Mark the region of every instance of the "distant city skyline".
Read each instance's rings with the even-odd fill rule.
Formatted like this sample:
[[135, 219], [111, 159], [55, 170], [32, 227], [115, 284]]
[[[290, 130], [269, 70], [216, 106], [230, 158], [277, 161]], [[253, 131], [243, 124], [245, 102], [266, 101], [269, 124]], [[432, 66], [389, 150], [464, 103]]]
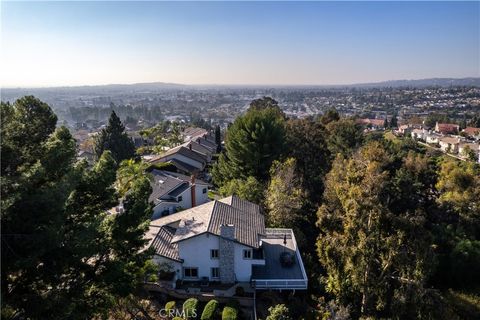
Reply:
[[208, 2], [5, 2], [1, 1], [1, 87], [38, 87], [160, 82], [199, 85], [337, 85], [407, 79], [480, 77], [480, 2]]

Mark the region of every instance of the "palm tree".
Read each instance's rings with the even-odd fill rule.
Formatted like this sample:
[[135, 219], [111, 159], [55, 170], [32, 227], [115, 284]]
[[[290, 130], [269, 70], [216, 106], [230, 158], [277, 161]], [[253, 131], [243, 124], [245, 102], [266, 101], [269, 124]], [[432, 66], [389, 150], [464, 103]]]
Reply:
[[[121, 162], [120, 166], [117, 172], [117, 179], [115, 183], [115, 187], [122, 199], [130, 189], [132, 185], [135, 180], [145, 176], [148, 165], [142, 161], [134, 162], [136, 161], [132, 159], [128, 159], [130, 160], [125, 160]], [[151, 178], [149, 174], [149, 178]]]

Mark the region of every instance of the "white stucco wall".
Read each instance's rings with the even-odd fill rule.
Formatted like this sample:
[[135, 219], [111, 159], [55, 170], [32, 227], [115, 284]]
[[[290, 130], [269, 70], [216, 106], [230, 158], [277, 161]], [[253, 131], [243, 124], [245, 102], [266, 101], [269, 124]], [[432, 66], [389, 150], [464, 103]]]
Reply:
[[[206, 185], [200, 184], [196, 184], [195, 188], [196, 200], [196, 206], [203, 204], [210, 201], [208, 197], [208, 186]], [[206, 193], [204, 193], [201, 191], [205, 188], [207, 189]]]
[[169, 214], [170, 214], [174, 213], [177, 206], [177, 203], [167, 202], [161, 202], [156, 206], [154, 207], [154, 211], [151, 220], [153, 220], [157, 219], [161, 217], [163, 212], [167, 209], [169, 210]]
[[[215, 267], [219, 267], [219, 259], [210, 259], [210, 249], [219, 249], [219, 240], [216, 235], [206, 234], [202, 234], [195, 237], [179, 242], [179, 256], [184, 260], [183, 267], [194, 267], [198, 268], [199, 278], [206, 277], [211, 278], [211, 268]], [[180, 276], [183, 277], [183, 273], [182, 270]]]
[[252, 265], [257, 265], [259, 264], [264, 265], [266, 260], [246, 259], [243, 258], [243, 250], [248, 249], [252, 250], [250, 247], [237, 243], [235, 245], [235, 258], [234, 256], [235, 264], [235, 268], [234, 268], [237, 281], [242, 282], [249, 282], [251, 277]]
[[[219, 259], [210, 259], [210, 249], [219, 249], [219, 237], [211, 234], [203, 234], [198, 236], [179, 242], [179, 250], [180, 258], [184, 259], [183, 267], [194, 267], [198, 268], [199, 278], [203, 277], [207, 277], [211, 280], [217, 280], [215, 279], [211, 279], [211, 268], [215, 267], [219, 267]], [[252, 265], [255, 264], [265, 265], [265, 260], [243, 259], [243, 249], [250, 249], [250, 247], [237, 243], [235, 243], [234, 267], [236, 280], [240, 282], [249, 282], [251, 277]], [[180, 277], [183, 277], [183, 273], [181, 270]]]

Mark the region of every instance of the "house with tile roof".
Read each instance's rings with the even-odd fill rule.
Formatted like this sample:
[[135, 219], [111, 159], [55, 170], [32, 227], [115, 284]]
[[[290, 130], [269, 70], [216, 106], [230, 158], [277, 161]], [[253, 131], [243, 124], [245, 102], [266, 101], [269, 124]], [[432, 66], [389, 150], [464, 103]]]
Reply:
[[209, 201], [208, 196], [208, 190], [209, 184], [193, 176], [188, 176], [178, 173], [160, 170], [153, 170], [149, 173], [154, 177], [151, 181], [152, 192], [148, 200], [154, 204], [152, 219], [156, 219], [163, 216], [171, 214], [181, 209], [188, 209], [205, 203]]
[[472, 127], [467, 127], [461, 132], [464, 132], [466, 136], [471, 137], [479, 137], [480, 139], [480, 128]]
[[265, 218], [259, 206], [234, 196], [209, 202], [196, 207], [153, 220], [146, 236], [149, 241], [148, 246], [153, 248], [155, 252], [154, 260], [159, 264], [168, 265], [175, 274], [174, 281], [219, 283], [224, 285], [247, 284], [256, 289], [283, 290], [281, 289], [303, 290], [307, 288], [308, 282], [301, 256], [292, 229], [275, 229], [265, 228]]
[[445, 123], [439, 123], [437, 122], [435, 126], [435, 132], [443, 134], [454, 134], [458, 133], [459, 129], [459, 125], [455, 124]]

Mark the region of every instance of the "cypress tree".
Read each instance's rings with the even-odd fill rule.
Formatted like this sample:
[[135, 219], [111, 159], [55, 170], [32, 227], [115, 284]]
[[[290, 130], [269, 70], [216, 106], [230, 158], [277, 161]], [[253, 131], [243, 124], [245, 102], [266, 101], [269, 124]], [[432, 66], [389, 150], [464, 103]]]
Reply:
[[116, 113], [112, 110], [108, 125], [102, 130], [95, 140], [95, 144], [94, 151], [98, 160], [105, 150], [109, 150], [117, 164], [124, 160], [133, 158], [135, 155], [135, 147], [132, 140], [128, 136], [125, 131], [125, 128]]

